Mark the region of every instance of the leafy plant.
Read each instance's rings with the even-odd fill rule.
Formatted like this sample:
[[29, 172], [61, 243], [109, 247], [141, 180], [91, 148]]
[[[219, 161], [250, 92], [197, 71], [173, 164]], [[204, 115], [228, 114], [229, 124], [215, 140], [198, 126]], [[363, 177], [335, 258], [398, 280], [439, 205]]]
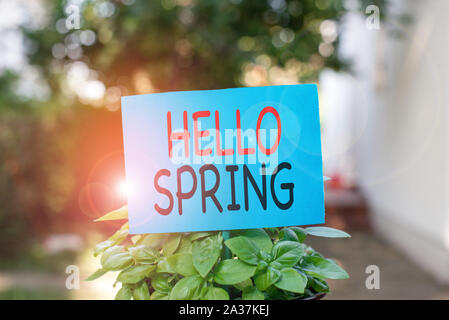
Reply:
[[[307, 235], [335, 238], [350, 237], [346, 232], [326, 227], [311, 227], [307, 228], [293, 227], [241, 230], [226, 232], [203, 232], [185, 233], [128, 235], [128, 222], [108, 239], [98, 244], [95, 249], [94, 256], [101, 256], [101, 267], [86, 280], [95, 280], [110, 271], [120, 271], [116, 280], [122, 285], [115, 299], [156, 300], [168, 299], [183, 300], [220, 300], [235, 299], [252, 300], [275, 299], [301, 299], [311, 297], [319, 293], [330, 292], [326, 279], [345, 279], [350, 276], [334, 261], [326, 258], [304, 243]], [[127, 219], [127, 206], [102, 216], [98, 221]]]

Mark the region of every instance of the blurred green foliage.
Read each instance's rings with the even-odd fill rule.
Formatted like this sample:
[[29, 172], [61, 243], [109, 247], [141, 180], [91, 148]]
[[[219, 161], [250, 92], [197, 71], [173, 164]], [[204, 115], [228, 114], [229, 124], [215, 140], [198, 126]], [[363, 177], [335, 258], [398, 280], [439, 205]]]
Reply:
[[0, 292], [0, 299], [3, 300], [64, 300], [68, 298], [67, 290], [53, 290], [49, 289], [45, 290], [40, 289], [38, 290], [34, 290], [17, 288], [13, 288]]
[[[119, 1], [110, 2], [100, 1], [84, 1], [80, 7], [82, 29], [61, 33], [55, 27], [59, 20], [68, 17], [63, 10], [66, 1], [47, 2], [52, 11], [48, 28], [27, 32], [28, 37], [39, 44], [37, 51], [30, 55], [30, 62], [42, 66], [55, 94], [62, 93], [60, 78], [51, 72], [56, 68], [50, 66], [55, 60], [50, 53], [55, 44], [76, 45], [83, 29], [95, 31], [96, 42], [89, 46], [81, 46], [84, 54], [79, 60], [86, 62], [90, 68], [100, 73], [99, 78], [108, 86], [119, 85], [126, 88], [128, 94], [137, 93], [132, 84], [134, 72], [143, 71], [148, 74], [157, 91], [222, 88], [244, 85], [240, 75], [245, 64], [254, 63], [266, 56], [269, 66], [284, 67], [288, 61], [296, 60], [304, 64], [297, 76], [299, 81], [316, 81], [319, 71], [326, 66], [338, 70], [347, 65], [337, 57], [338, 39], [333, 40], [334, 51], [330, 56], [324, 57], [318, 53], [319, 44], [323, 41], [319, 26], [325, 20], [331, 20], [337, 23], [346, 11], [341, 0], [308, 0], [296, 1], [273, 0], [265, 1], [231, 0], [173, 0], [151, 1], [123, 1], [132, 5], [126, 5]], [[67, 56], [63, 61], [71, 61]]]

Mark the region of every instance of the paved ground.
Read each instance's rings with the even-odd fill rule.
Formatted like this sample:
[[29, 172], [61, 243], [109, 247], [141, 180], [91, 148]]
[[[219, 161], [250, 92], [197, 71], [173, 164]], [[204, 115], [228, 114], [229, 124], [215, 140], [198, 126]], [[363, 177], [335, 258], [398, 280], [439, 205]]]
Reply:
[[[338, 280], [330, 282], [332, 293], [325, 299], [449, 299], [449, 287], [439, 286], [434, 280], [399, 253], [374, 235], [364, 232], [351, 232], [352, 238], [346, 239], [331, 239], [312, 237], [308, 237], [307, 243], [328, 258], [332, 258], [340, 263], [350, 275], [350, 280]], [[368, 290], [365, 285], [366, 278], [370, 276], [364, 272], [368, 265], [378, 265], [380, 272], [380, 290]]]

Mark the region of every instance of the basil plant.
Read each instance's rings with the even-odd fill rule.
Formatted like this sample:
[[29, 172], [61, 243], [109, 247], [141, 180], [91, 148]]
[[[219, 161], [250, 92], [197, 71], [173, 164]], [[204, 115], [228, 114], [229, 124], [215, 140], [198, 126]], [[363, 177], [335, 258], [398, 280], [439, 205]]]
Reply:
[[[128, 223], [126, 223], [109, 238], [96, 246], [94, 256], [101, 256], [101, 267], [86, 280], [94, 280], [111, 271], [119, 272], [116, 283], [122, 283], [115, 299], [154, 300], [168, 299], [181, 300], [222, 300], [235, 299], [252, 300], [275, 299], [303, 299], [329, 292], [329, 286], [325, 279], [345, 279], [349, 276], [335, 261], [325, 258], [303, 242], [308, 235], [335, 238], [350, 237], [347, 233], [332, 228], [322, 227], [313, 227], [305, 228], [295, 227], [237, 230], [226, 232], [199, 232], [185, 233], [128, 235]], [[127, 219], [127, 206], [107, 214], [96, 221]]]

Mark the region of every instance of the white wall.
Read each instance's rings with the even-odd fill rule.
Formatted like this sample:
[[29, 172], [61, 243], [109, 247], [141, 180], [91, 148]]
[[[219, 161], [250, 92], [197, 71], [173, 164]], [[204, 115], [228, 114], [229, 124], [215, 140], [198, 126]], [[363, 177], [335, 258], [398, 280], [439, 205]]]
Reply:
[[443, 0], [417, 1], [399, 1], [394, 1], [393, 10], [407, 12], [413, 15], [412, 25], [405, 27], [396, 26], [404, 33], [402, 39], [393, 38], [390, 34], [394, 20], [390, 20], [378, 30], [367, 30], [363, 16], [350, 14], [345, 25], [343, 39], [342, 54], [353, 59], [356, 63], [353, 81], [351, 111], [348, 115], [354, 122], [352, 154], [355, 160], [355, 176], [369, 202], [375, 227], [382, 236], [399, 248], [415, 262], [441, 282], [449, 283], [449, 209], [448, 205], [449, 187], [449, 40], [449, 1]]

